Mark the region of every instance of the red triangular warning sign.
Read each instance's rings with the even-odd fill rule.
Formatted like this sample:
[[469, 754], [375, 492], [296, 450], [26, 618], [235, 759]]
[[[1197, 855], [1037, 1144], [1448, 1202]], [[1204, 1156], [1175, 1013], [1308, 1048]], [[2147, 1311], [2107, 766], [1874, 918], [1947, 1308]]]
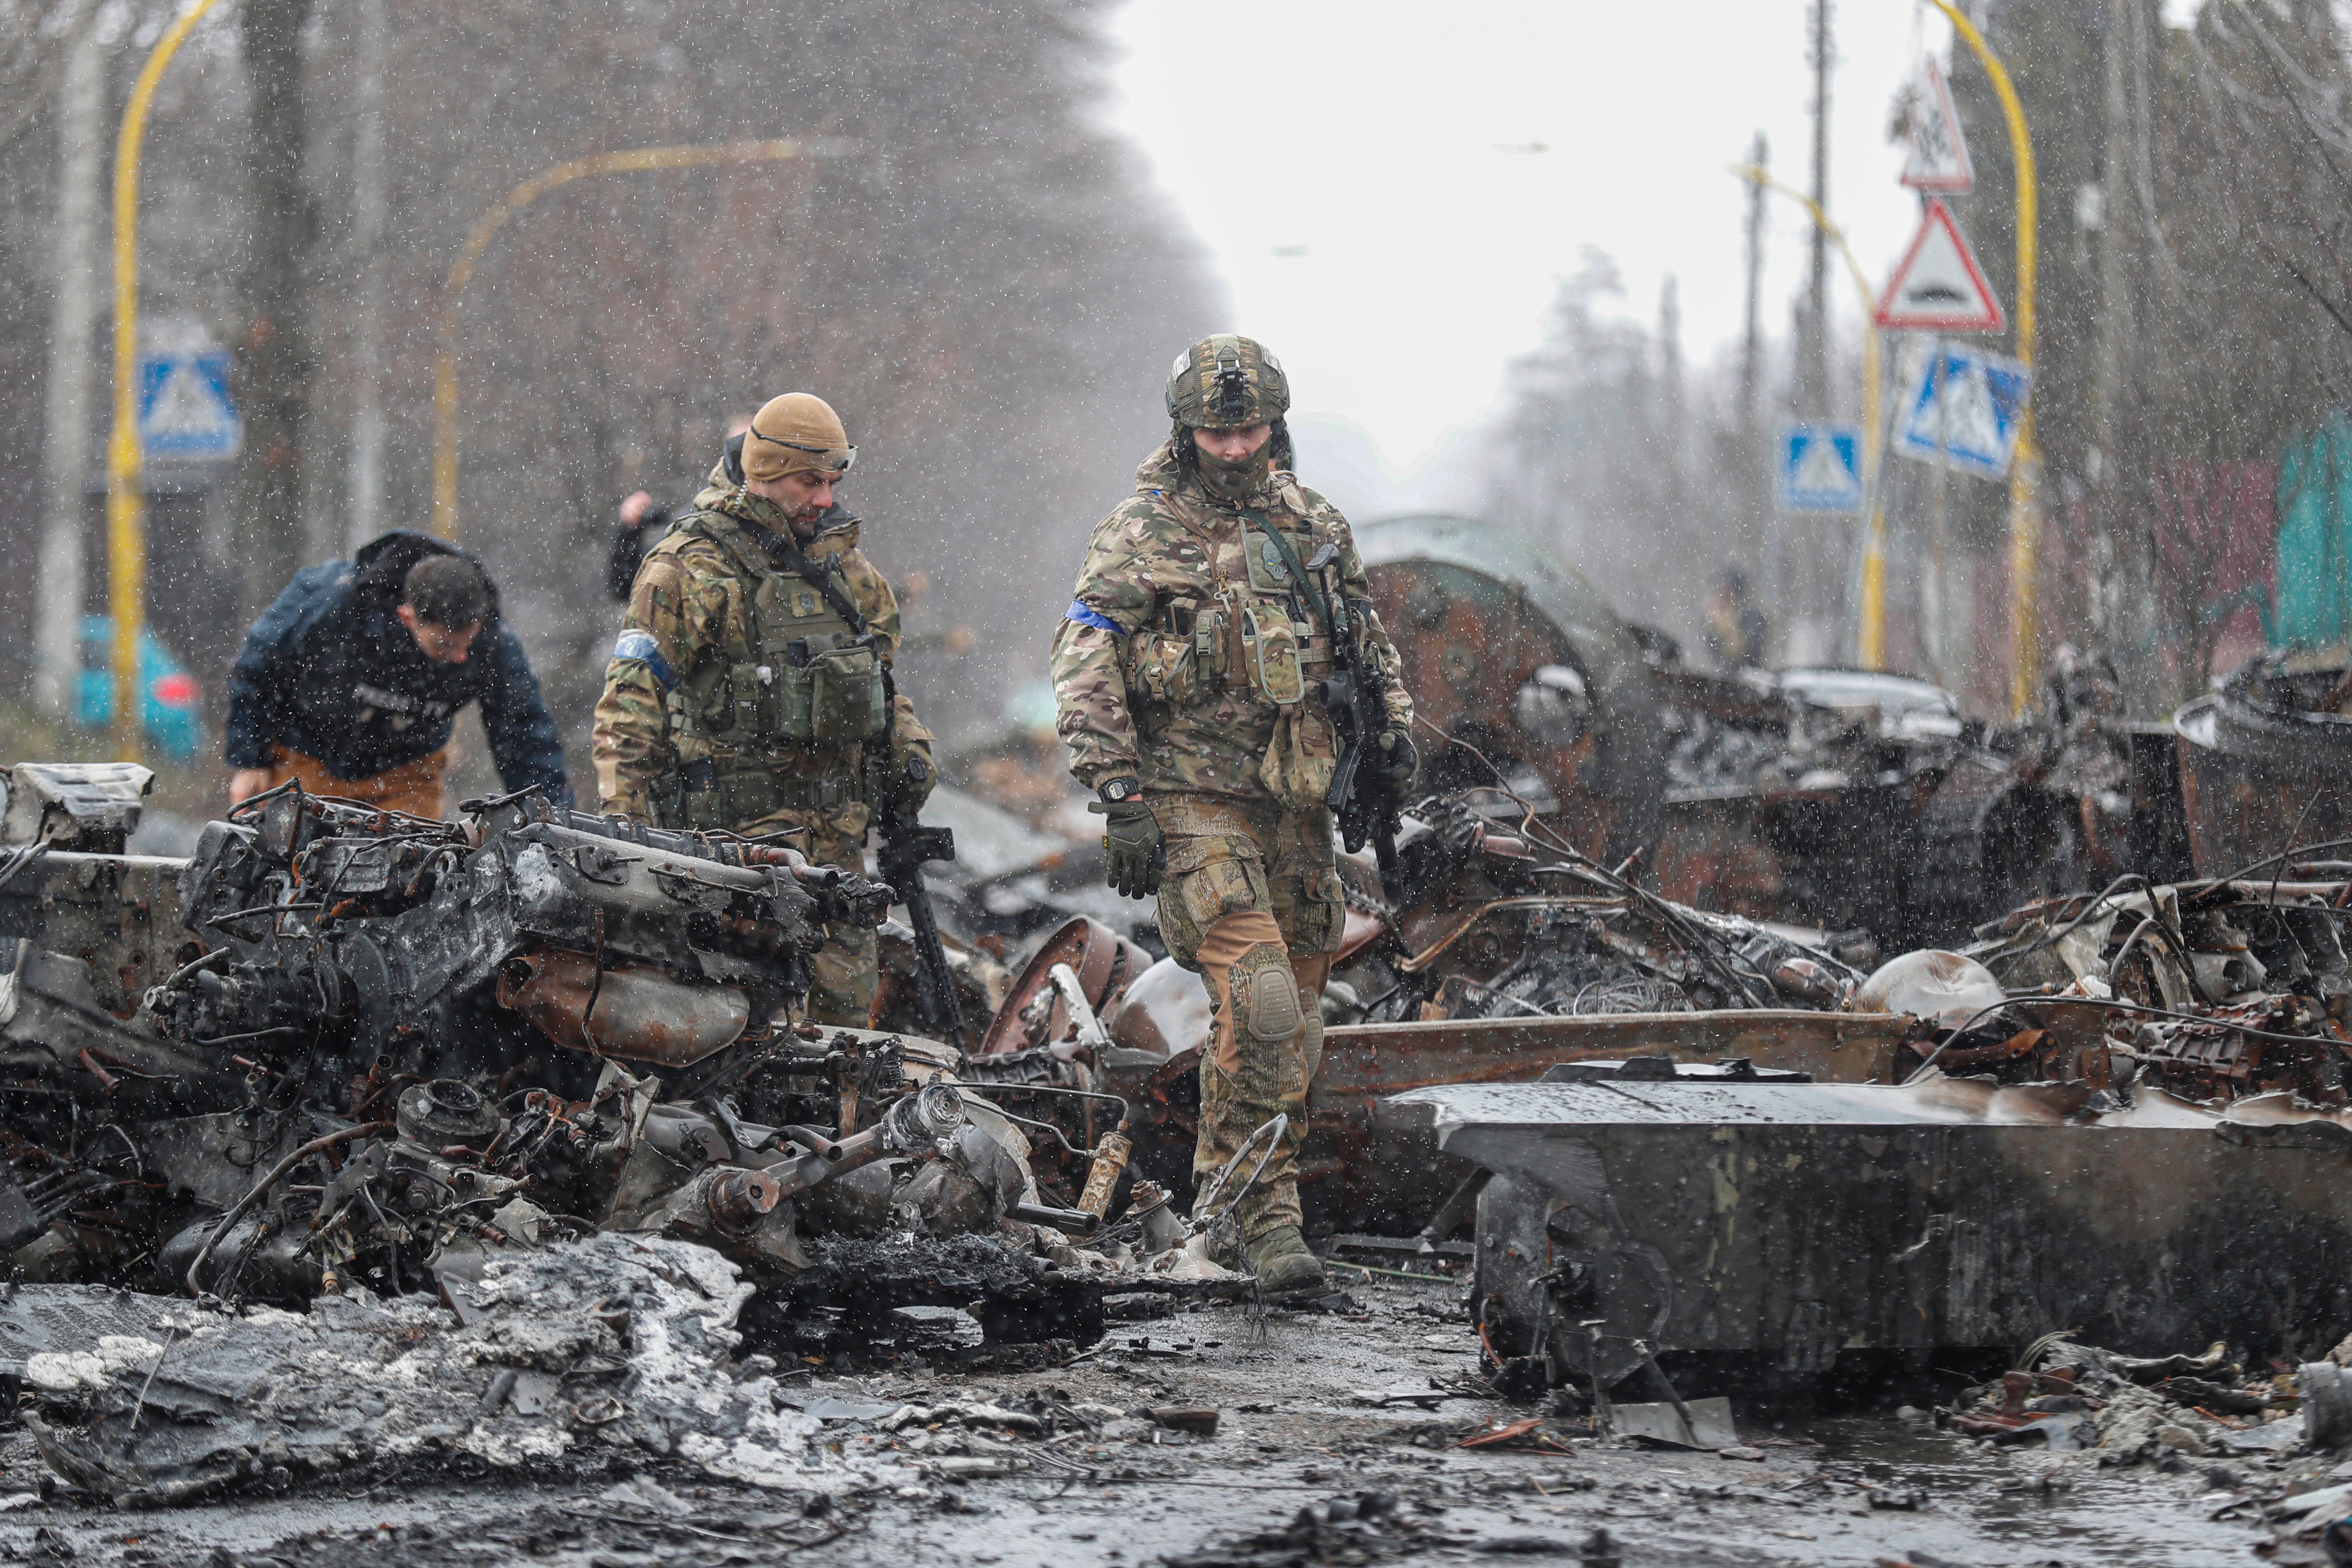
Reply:
[[1881, 329], [1948, 332], [2000, 332], [2006, 321], [2000, 307], [1949, 210], [1940, 200], [1930, 198], [1918, 230], [1895, 269], [1878, 305], [1874, 320]]
[[1933, 56], [1922, 60], [1921, 90], [1913, 109], [1910, 152], [1899, 182], [1904, 185], [1933, 193], [1963, 194], [1973, 188], [1973, 171], [1965, 139], [1947, 82]]

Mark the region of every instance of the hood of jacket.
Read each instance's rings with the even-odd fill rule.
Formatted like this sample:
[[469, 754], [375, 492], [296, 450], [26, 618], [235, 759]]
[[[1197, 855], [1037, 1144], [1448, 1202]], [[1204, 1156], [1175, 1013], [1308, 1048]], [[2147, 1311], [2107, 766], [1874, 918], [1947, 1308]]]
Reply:
[[404, 601], [406, 574], [420, 561], [433, 554], [456, 556], [471, 562], [481, 574], [489, 596], [490, 608], [485, 621], [499, 620], [500, 606], [498, 586], [471, 553], [439, 538], [409, 530], [392, 530], [359, 547], [352, 555], [349, 586], [353, 595], [385, 596], [394, 606]]

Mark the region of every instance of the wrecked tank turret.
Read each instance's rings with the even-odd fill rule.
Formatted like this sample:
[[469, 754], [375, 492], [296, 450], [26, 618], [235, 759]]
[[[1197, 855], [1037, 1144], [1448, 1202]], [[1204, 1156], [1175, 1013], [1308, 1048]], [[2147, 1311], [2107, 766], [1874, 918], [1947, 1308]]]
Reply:
[[1361, 525], [1355, 531], [1374, 601], [1400, 656], [1419, 717], [1454, 740], [1454, 745], [1424, 744], [1424, 784], [1438, 790], [1538, 779], [1558, 798], [1560, 831], [1583, 852], [1612, 862], [1656, 842], [1665, 786], [1664, 740], [1657, 700], [1638, 638], [1594, 586], [1523, 533], [1458, 517], [1412, 515]]
[[2352, 844], [2352, 799], [2345, 784], [2352, 750], [2352, 671], [2338, 664], [2306, 668], [2267, 654], [2231, 672], [2217, 690], [2182, 706], [2174, 721], [2188, 841], [2200, 876], [2227, 877], [2298, 846], [2329, 846], [2340, 862]]

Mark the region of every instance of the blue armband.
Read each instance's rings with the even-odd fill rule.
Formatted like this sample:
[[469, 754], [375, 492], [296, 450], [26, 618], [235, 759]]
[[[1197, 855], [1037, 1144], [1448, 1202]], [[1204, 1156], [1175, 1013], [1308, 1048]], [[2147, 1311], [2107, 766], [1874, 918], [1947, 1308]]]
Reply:
[[614, 660], [633, 659], [645, 664], [660, 687], [667, 690], [676, 685], [674, 671], [662, 656], [655, 637], [646, 630], [633, 628], [623, 631], [616, 641], [612, 656]]
[[1121, 628], [1107, 616], [1075, 598], [1066, 614], [1066, 619], [1077, 624], [1100, 629], [1114, 635], [1124, 635]]

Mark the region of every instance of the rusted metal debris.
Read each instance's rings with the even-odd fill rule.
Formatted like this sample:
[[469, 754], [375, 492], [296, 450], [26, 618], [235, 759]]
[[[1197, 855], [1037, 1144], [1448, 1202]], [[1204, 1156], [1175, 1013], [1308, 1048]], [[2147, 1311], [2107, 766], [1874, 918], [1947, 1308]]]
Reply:
[[[1395, 904], [1383, 901], [1370, 868], [1349, 861], [1349, 918], [1325, 1003], [1327, 1028], [1299, 1178], [1310, 1231], [1417, 1231], [1461, 1174], [1423, 1136], [1380, 1126], [1372, 1109], [1379, 1097], [1410, 1088], [1449, 1081], [1531, 1079], [1553, 1062], [1640, 1049], [1711, 1059], [1741, 1057], [1851, 1077], [1885, 1069], [1917, 1027], [1911, 1020], [1831, 1013], [1865, 977], [1855, 964], [1793, 932], [1672, 903], [1577, 854], [1527, 801], [1493, 790], [1460, 790], [1416, 806], [1399, 837]], [[1078, 920], [1045, 942], [1024, 968], [966, 1070], [971, 1080], [996, 1086], [1001, 1102], [1061, 1128], [1073, 1146], [1091, 1148], [1108, 1130], [1114, 1095], [1128, 1109], [1135, 1173], [1183, 1198], [1190, 1189], [1199, 1056], [1211, 1019], [1201, 980], [1092, 921]], [[1040, 1183], [1060, 1204], [1076, 1204], [1087, 1171], [1047, 1140], [1035, 1154]]]
[[[2287, 861], [2260, 878], [2157, 885], [2125, 875], [2099, 892], [2034, 900], [1984, 926], [1960, 951], [1914, 951], [1883, 964], [1826, 1015], [1583, 1020], [1502, 1026], [1552, 1031], [1554, 1049], [1620, 1028], [1620, 1061], [1595, 1051], [1542, 1073], [1462, 1070], [1458, 1081], [1391, 1095], [1373, 1120], [1396, 1148], [1418, 1134], [1475, 1173], [1428, 1234], [1443, 1240], [1476, 1194], [1475, 1296], [1497, 1376], [1608, 1384], [1670, 1352], [1696, 1387], [1828, 1375], [1841, 1356], [2017, 1345], [2063, 1329], [2136, 1353], [2214, 1334], [2308, 1360], [2341, 1330], [2352, 1234], [2352, 964], [2342, 938], [2352, 883]], [[1743, 1025], [1764, 1037], [1742, 1040], [1743, 1073], [1702, 1065], [1708, 1032]], [[1797, 1068], [1815, 1082], [1772, 1081], [1765, 1068]], [[1849, 1021], [1877, 1031], [1838, 1038]]]
[[[1962, 949], [2011, 1001], [1977, 1021], [1962, 1048], [1982, 1052], [2029, 1031], [2040, 1037], [2011, 1068], [1986, 1058], [1969, 1067], [2010, 1079], [2077, 1077], [2119, 1085], [2147, 1083], [2200, 1101], [2286, 1089], [2315, 1103], [2343, 1106], [2352, 1083], [2352, 963], [2341, 938], [2352, 882], [2292, 879], [2116, 886], [2103, 893], [2036, 901], [1984, 928], [1979, 940]], [[2080, 1064], [2073, 1074], [2048, 1071], [2047, 1048]]]
[[[1457, 791], [1417, 805], [1402, 836], [1392, 905], [1361, 867], [1344, 865], [1352, 907], [1333, 983], [1300, 1176], [1310, 1231], [1412, 1235], [1473, 1169], [1440, 1150], [1425, 1127], [1381, 1114], [1383, 1098], [1435, 1085], [1528, 1082], [1557, 1063], [1636, 1057], [1804, 1073], [1820, 1081], [1899, 1084], [1921, 1071], [2123, 1093], [2137, 1083], [2196, 1102], [2290, 1090], [2319, 1104], [2346, 1102], [2352, 969], [2337, 933], [2352, 884], [2300, 880], [2147, 886], [2127, 878], [2106, 892], [2023, 904], [1956, 951], [1921, 950], [1881, 963], [1867, 942], [1702, 911], [1651, 894], [1573, 853], [1527, 798], [1491, 789]], [[1091, 1149], [1110, 1128], [1111, 1095], [1128, 1107], [1133, 1172], [1181, 1201], [1188, 1191], [1198, 1056], [1210, 1019], [1199, 979], [1091, 921], [1075, 921], [1040, 948], [1016, 981], [966, 1072], [1003, 1089], [1006, 1105], [1062, 1128], [1072, 1146]], [[1090, 1167], [1048, 1143], [1038, 1155], [1039, 1183], [1054, 1203], [1076, 1205]]]
[[1865, 930], [1888, 950], [1958, 940], [1973, 925], [2025, 898], [2141, 869], [2161, 878], [2186, 874], [2170, 727], [2126, 722], [2119, 686], [2106, 660], [2061, 648], [2036, 708], [2021, 724], [1991, 725], [1964, 717], [1950, 692], [1903, 676], [1830, 668], [1707, 672], [1685, 664], [1673, 637], [1623, 622], [1588, 581], [1522, 534], [1462, 518], [1412, 516], [1358, 530], [1374, 597], [1400, 653], [1421, 715], [1454, 742], [1427, 745], [1426, 779], [1440, 790], [1500, 784], [1557, 801], [1557, 831], [1580, 852], [1612, 864], [1639, 850], [1667, 897], [1711, 910], [1836, 930]]
[[1436, 789], [1539, 780], [1557, 797], [1562, 836], [1586, 855], [1612, 861], [1656, 841], [1666, 784], [1659, 704], [1639, 638], [1589, 581], [1520, 531], [1497, 529], [1465, 518], [1429, 516], [1382, 520], [1355, 531], [1374, 601], [1402, 661], [1418, 715], [1458, 743], [1425, 749], [1425, 780]]
[[1974, 924], [2035, 893], [2104, 882], [2129, 868], [2166, 876], [2187, 872], [2169, 728], [2123, 721], [2120, 692], [2105, 662], [2062, 650], [2036, 708], [2018, 723], [1993, 725], [1963, 717], [1949, 692], [1908, 677], [1835, 669], [1712, 674], [1687, 669], [1665, 645], [1653, 658], [1670, 736], [1670, 784], [1655, 870], [1664, 890], [1694, 904], [1765, 918], [1869, 930], [1889, 950], [1956, 942]]

